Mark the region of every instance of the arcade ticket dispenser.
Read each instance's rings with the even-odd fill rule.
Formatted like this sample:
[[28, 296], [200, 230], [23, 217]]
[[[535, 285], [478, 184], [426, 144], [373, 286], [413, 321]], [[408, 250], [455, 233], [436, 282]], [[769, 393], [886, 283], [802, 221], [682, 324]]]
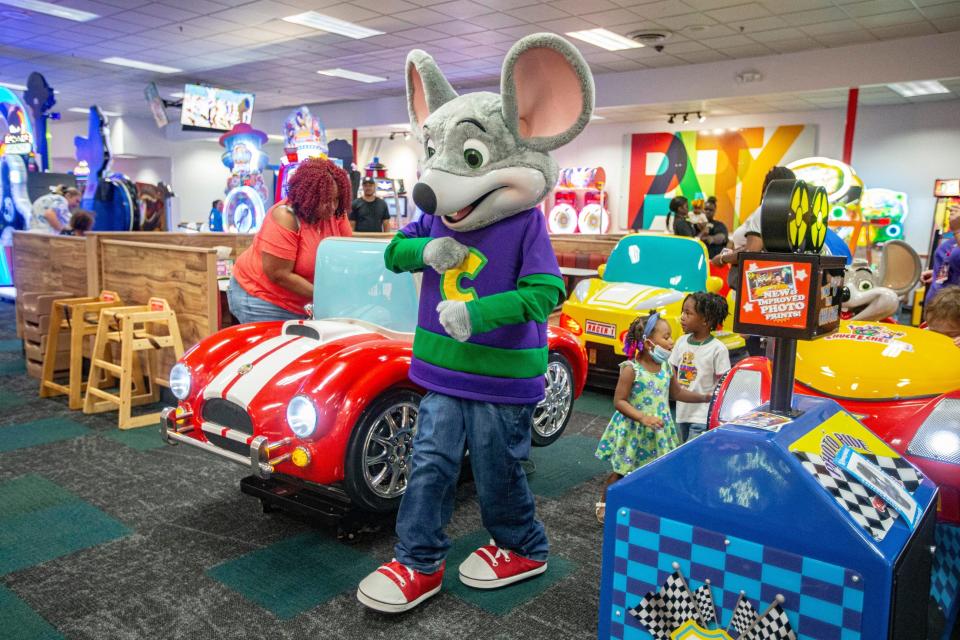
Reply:
[[836, 330], [842, 295], [843, 260], [819, 255], [827, 216], [825, 193], [793, 180], [772, 182], [764, 196], [762, 229], [768, 253], [742, 255], [735, 330], [778, 337], [770, 402], [683, 445], [611, 486], [607, 494], [598, 638], [674, 640], [714, 639], [887, 640], [921, 640], [927, 637], [927, 621], [936, 516], [937, 488], [908, 462], [832, 400], [792, 394], [796, 339], [815, 339]]

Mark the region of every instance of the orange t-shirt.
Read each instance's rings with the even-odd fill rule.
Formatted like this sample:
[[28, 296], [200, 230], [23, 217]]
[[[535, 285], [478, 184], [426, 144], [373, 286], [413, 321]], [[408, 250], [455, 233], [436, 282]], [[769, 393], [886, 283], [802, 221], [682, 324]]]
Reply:
[[352, 236], [352, 231], [347, 216], [334, 217], [309, 225], [302, 222], [298, 231], [290, 231], [274, 221], [273, 212], [277, 207], [286, 205], [285, 200], [273, 205], [268, 212], [250, 247], [239, 256], [234, 266], [233, 275], [239, 285], [249, 294], [292, 312], [302, 314], [304, 305], [313, 301], [308, 298], [300, 296], [270, 281], [264, 272], [261, 253], [265, 252], [281, 259], [294, 261], [293, 272], [312, 283], [314, 279], [315, 263], [317, 248], [322, 239], [333, 236]]

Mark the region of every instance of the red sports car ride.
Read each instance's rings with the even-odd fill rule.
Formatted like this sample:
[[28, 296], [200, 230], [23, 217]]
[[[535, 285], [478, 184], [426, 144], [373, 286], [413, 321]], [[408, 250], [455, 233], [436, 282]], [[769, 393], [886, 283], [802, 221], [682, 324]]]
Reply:
[[[418, 306], [419, 276], [407, 273], [395, 274], [383, 268], [384, 240], [326, 239], [318, 247], [312, 320], [242, 324], [220, 331], [192, 347], [170, 371], [170, 388], [180, 403], [163, 411], [160, 431], [169, 444], [184, 443], [248, 467], [256, 477], [286, 479], [342, 493], [353, 504], [368, 511], [396, 510], [405, 488], [419, 402], [425, 391], [407, 378]], [[545, 376], [546, 397], [534, 414], [532, 443], [544, 447], [559, 438], [569, 420], [573, 403], [584, 387], [587, 365], [584, 349], [570, 332], [550, 325], [548, 370]]]

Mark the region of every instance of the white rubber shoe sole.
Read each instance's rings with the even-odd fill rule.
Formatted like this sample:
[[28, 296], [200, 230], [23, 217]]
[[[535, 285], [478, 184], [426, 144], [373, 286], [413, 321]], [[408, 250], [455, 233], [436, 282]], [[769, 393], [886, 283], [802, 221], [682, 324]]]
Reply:
[[407, 603], [397, 604], [382, 602], [372, 598], [359, 589], [357, 592], [357, 599], [367, 607], [380, 612], [387, 613], [399, 613], [407, 611], [414, 608], [429, 598], [435, 595], [441, 590], [442, 583], [430, 591], [425, 593], [415, 600]]
[[543, 573], [547, 570], [548, 563], [545, 563], [541, 566], [526, 572], [505, 578], [484, 580], [468, 577], [463, 574], [458, 572], [459, 578], [462, 583], [470, 587], [478, 589], [493, 589], [505, 586], [534, 577]]

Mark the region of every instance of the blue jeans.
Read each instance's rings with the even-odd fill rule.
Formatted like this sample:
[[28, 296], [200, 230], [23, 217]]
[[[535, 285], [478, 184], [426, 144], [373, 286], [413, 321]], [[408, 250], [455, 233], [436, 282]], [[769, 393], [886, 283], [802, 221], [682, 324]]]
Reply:
[[451, 544], [444, 530], [454, 510], [457, 484], [464, 450], [468, 449], [484, 527], [490, 532], [496, 545], [537, 561], [546, 561], [548, 544], [543, 524], [535, 516], [535, 502], [520, 463], [528, 458], [531, 444], [532, 417], [535, 405], [499, 404], [458, 398], [431, 392], [421, 401], [413, 447], [411, 472], [398, 514], [396, 530], [399, 540], [395, 548], [396, 560], [422, 573], [434, 573], [441, 565]]
[[702, 423], [678, 422], [676, 424], [680, 437], [681, 442], [685, 442], [694, 438], [704, 433], [707, 429], [707, 425]]
[[251, 295], [239, 285], [235, 279], [231, 278], [227, 292], [228, 304], [230, 311], [240, 324], [253, 322], [300, 319], [306, 318], [306, 314], [297, 314], [282, 308], [257, 297]]

